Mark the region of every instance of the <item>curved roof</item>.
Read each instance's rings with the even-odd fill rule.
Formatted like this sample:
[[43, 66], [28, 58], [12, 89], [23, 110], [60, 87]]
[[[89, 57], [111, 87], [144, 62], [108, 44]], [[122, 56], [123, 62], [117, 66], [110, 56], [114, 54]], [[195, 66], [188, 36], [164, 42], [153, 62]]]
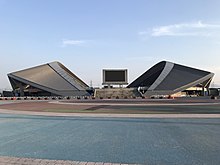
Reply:
[[12, 83], [13, 88], [15, 88], [18, 83], [20, 83], [27, 84], [39, 89], [58, 95], [70, 95], [75, 93], [73, 92], [82, 93], [80, 92], [86, 93], [85, 90], [89, 87], [85, 83], [69, 70], [63, 65], [61, 63], [57, 62], [52, 62], [46, 64], [19, 71], [8, 74], [8, 76], [11, 82], [15, 82], [16, 83]]
[[139, 87], [144, 87], [149, 91], [169, 91], [175, 93], [186, 89], [190, 87], [195, 86], [200, 84], [205, 87], [209, 85], [212, 78], [213, 78], [214, 74], [210, 72], [197, 69], [181, 65], [166, 61], [162, 61], [152, 67], [147, 71], [144, 73], [130, 84], [128, 86], [129, 88], [134, 87], [132, 88]]
[[130, 87], [139, 87], [139, 86], [143, 87], [147, 87], [149, 88], [155, 81], [161, 73], [166, 63], [167, 62], [163, 61], [161, 62], [160, 62], [155, 65], [148, 70], [144, 73], [131, 83], [127, 86]]

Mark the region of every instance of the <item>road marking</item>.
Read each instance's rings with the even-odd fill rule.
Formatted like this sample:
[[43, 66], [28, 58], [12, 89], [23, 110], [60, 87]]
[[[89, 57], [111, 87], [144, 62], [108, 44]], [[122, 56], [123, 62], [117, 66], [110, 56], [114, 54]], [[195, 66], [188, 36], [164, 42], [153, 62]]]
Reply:
[[5, 114], [24, 115], [44, 116], [53, 117], [85, 117], [104, 118], [220, 118], [220, 114], [113, 114], [95, 113], [64, 113], [46, 112], [39, 112], [27, 111], [13, 110], [0, 109], [0, 113]]
[[128, 104], [122, 103], [86, 103], [78, 102], [80, 103], [74, 102], [76, 103], [65, 102], [55, 101], [51, 101], [47, 103], [55, 104], [72, 105], [83, 105], [90, 106], [94, 105], [98, 106], [102, 105], [106, 105], [123, 106], [173, 106], [186, 105], [191, 106], [198, 105], [196, 106], [201, 105], [220, 105], [220, 102], [216, 103], [156, 103], [152, 104], [146, 103], [138, 103], [140, 104], [136, 103], [135, 104], [131, 103], [126, 103]]

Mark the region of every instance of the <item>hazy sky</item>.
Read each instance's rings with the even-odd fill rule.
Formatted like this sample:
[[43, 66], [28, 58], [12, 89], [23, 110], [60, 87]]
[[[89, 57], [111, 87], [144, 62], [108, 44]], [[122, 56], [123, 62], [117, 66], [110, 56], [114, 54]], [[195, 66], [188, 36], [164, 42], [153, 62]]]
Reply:
[[102, 77], [101, 73], [103, 68], [128, 68], [129, 83], [159, 61], [166, 60], [177, 63], [210, 71], [215, 73], [214, 81], [214, 85], [220, 84], [220, 0], [0, 0], [0, 89], [7, 89], [11, 87], [7, 77], [7, 73], [54, 61], [59, 61], [62, 63], [89, 85], [92, 79], [93, 86], [101, 86]]

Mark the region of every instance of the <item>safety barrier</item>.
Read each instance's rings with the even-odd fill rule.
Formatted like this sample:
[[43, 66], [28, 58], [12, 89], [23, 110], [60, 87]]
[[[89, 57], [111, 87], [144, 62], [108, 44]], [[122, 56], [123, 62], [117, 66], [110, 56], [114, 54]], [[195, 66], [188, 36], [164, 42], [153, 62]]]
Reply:
[[[165, 99], [163, 98], [169, 99], [173, 99], [175, 98], [171, 96], [165, 97], [154, 97], [156, 96], [148, 97], [143, 96], [141, 97], [133, 97], [135, 96], [131, 97], [126, 96], [120, 97], [119, 96], [113, 97], [109, 97], [105, 98], [101, 96], [102, 97], [86, 96], [68, 96], [64, 97], [60, 96], [47, 96], [49, 97], [45, 96], [39, 97], [40, 96], [33, 97], [30, 96], [26, 97], [0, 97], [0, 101], [9, 100], [13, 101], [14, 100], [45, 100], [45, 101], [48, 100], [89, 100], [100, 99], [98, 100], [107, 99]], [[213, 98], [211, 99], [217, 99], [215, 98], [217, 97]]]

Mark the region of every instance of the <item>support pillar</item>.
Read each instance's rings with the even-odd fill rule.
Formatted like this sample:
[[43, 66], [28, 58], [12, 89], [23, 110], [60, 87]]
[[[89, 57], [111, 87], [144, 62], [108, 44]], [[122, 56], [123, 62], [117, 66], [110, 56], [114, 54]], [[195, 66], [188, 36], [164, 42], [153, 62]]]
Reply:
[[24, 95], [24, 88], [22, 84], [19, 84], [20, 92], [20, 96], [23, 97]]

